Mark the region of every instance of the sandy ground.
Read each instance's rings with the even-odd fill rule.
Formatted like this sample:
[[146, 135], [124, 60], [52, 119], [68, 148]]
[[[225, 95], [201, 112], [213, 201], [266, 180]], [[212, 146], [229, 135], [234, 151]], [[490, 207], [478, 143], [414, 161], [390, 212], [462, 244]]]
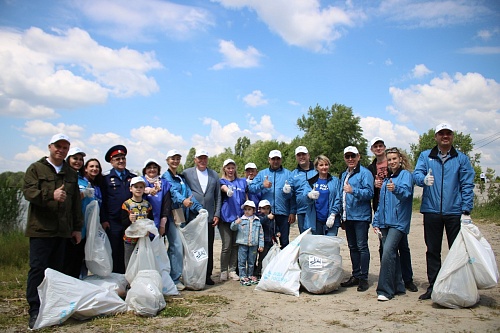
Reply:
[[[414, 281], [420, 290], [416, 293], [408, 292], [387, 302], [377, 302], [376, 288], [379, 270], [378, 238], [372, 231], [369, 235], [369, 243], [371, 254], [369, 277], [369, 291], [359, 292], [354, 288], [342, 288], [329, 294], [319, 295], [311, 294], [302, 289], [299, 297], [270, 292], [256, 291], [254, 287], [241, 286], [238, 281], [229, 281], [211, 286], [202, 291], [183, 291], [182, 295], [193, 294], [222, 295], [230, 299], [230, 304], [218, 308], [215, 315], [204, 320], [215, 323], [227, 325], [228, 331], [251, 332], [372, 332], [427, 332], [431, 331], [452, 332], [500, 332], [500, 286], [486, 290], [480, 290], [480, 301], [475, 307], [464, 309], [447, 309], [434, 304], [431, 300], [421, 301], [417, 297], [424, 292], [427, 286], [426, 268], [422, 218], [420, 213], [414, 213], [409, 238], [414, 274]], [[478, 224], [479, 228], [494, 250], [499, 268], [500, 266], [500, 227], [493, 224]], [[345, 243], [341, 248], [345, 278], [350, 277], [351, 267], [348, 248]], [[221, 242], [218, 238], [215, 243], [215, 265], [213, 278], [217, 283], [220, 270], [219, 261]], [[297, 225], [292, 225], [291, 240], [298, 235]], [[443, 259], [448, 251], [446, 241], [443, 241]], [[345, 239], [345, 233], [342, 229], [338, 235]]]

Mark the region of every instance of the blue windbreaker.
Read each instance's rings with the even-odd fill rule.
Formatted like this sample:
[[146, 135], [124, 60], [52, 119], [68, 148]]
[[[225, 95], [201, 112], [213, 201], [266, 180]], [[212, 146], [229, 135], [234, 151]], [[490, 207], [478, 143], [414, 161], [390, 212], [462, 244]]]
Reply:
[[[287, 194], [283, 193], [284, 182], [290, 180], [291, 172], [287, 169], [280, 167], [279, 169], [275, 170], [268, 168], [261, 170], [253, 180], [249, 186], [249, 193], [261, 193], [261, 200], [267, 199], [271, 205], [272, 213], [276, 215], [283, 215], [296, 214], [296, 204], [292, 199], [293, 191]], [[271, 188], [266, 188], [263, 186], [263, 182], [268, 175], [268, 179], [272, 184]]]
[[175, 175], [169, 169], [161, 176], [164, 178], [171, 184], [170, 191], [172, 199], [172, 208], [175, 209], [182, 207], [184, 211], [185, 218], [188, 220], [189, 214], [186, 214], [187, 208], [183, 207], [183, 202], [186, 198], [191, 197], [193, 204], [190, 208], [191, 211], [196, 212], [203, 208], [201, 204], [192, 195], [191, 189], [185, 181], [183, 176], [179, 174]]
[[309, 170], [303, 170], [299, 165], [291, 172], [291, 176], [288, 182], [292, 186], [292, 190], [294, 194], [296, 205], [297, 214], [305, 214], [308, 208], [307, 205], [302, 202], [300, 204], [299, 202], [297, 194], [300, 188], [306, 184], [312, 178], [318, 174], [317, 170], [314, 167], [313, 163], [310, 161]]
[[[372, 173], [366, 168], [362, 166], [358, 163], [352, 175], [349, 177], [348, 182], [353, 188], [353, 193], [346, 193], [346, 220], [353, 221], [365, 221], [370, 223], [372, 218], [371, 200], [374, 194], [374, 181]], [[346, 176], [349, 174], [347, 170], [342, 173], [339, 186], [341, 190], [339, 194], [340, 198], [340, 206], [339, 213], [343, 214], [343, 188]]]
[[[409, 234], [412, 211], [413, 193], [413, 183], [412, 174], [406, 170], [398, 170], [395, 174], [389, 175], [389, 178], [385, 178], [380, 191], [379, 204], [374, 216], [373, 227], [384, 228], [395, 228], [402, 232]], [[391, 180], [395, 187], [393, 192], [387, 190], [387, 185]]]
[[[171, 185], [169, 181], [164, 178], [160, 178], [161, 184], [161, 190], [154, 195], [148, 194], [144, 194], [143, 197], [151, 204], [154, 220], [155, 225], [158, 229], [160, 226], [160, 221], [163, 213], [169, 212], [171, 211], [171, 207], [163, 207], [166, 205], [171, 205], [172, 201], [168, 199], [168, 195], [172, 196], [171, 195], [170, 190]], [[145, 176], [141, 178], [143, 178], [147, 187], [155, 188], [155, 184], [149, 182]], [[171, 218], [170, 214], [168, 213], [167, 218]], [[165, 227], [168, 228], [168, 223]]]
[[[438, 156], [439, 152], [437, 146], [430, 150], [426, 150], [420, 154], [413, 176], [414, 181], [416, 185], [423, 187], [422, 203], [420, 210], [421, 213], [431, 213], [447, 215], [461, 215], [464, 210], [469, 212], [473, 209], [474, 187], [474, 179], [475, 173], [468, 157], [464, 154], [452, 147], [450, 151], [450, 157], [443, 163], [440, 157]], [[432, 169], [432, 174], [435, 180], [433, 186], [424, 186], [424, 179], [428, 172], [429, 168]]]

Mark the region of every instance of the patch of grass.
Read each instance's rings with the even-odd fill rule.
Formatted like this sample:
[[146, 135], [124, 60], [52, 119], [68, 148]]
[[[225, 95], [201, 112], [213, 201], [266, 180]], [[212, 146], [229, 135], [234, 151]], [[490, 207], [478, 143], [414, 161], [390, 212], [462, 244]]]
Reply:
[[412, 210], [415, 212], [419, 212], [422, 201], [421, 197], [414, 197], [413, 199]]
[[328, 320], [330, 321], [326, 321], [326, 325], [327, 324], [331, 326], [338, 326], [343, 328], [347, 328], [350, 327], [346, 324], [345, 324], [338, 320]]
[[2, 267], [2, 271], [5, 271], [4, 267], [9, 267], [11, 266], [21, 268], [27, 268], [29, 261], [29, 238], [24, 236], [23, 232], [11, 232], [7, 233], [0, 233], [0, 244], [3, 244], [0, 247], [0, 267]]
[[230, 300], [227, 298], [223, 296], [215, 295], [202, 295], [200, 296], [196, 296], [189, 300], [201, 304], [229, 304]]
[[407, 324], [417, 324], [423, 312], [419, 311], [405, 310], [402, 312], [393, 312], [386, 315], [382, 317], [382, 320]]

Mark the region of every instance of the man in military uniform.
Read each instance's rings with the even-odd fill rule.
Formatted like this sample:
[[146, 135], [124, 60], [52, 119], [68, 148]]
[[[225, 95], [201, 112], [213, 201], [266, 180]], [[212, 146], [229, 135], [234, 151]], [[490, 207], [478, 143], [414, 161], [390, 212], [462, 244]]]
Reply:
[[106, 231], [111, 244], [113, 264], [113, 272], [118, 273], [125, 273], [124, 253], [123, 237], [124, 231], [121, 220], [121, 208], [124, 201], [131, 198], [130, 185], [130, 180], [137, 175], [130, 172], [126, 167], [126, 160], [127, 150], [125, 146], [121, 145], [117, 145], [110, 148], [105, 155], [105, 160], [111, 164], [112, 168], [107, 175], [104, 176], [104, 182], [102, 188], [102, 194], [103, 198], [100, 217], [102, 226]]

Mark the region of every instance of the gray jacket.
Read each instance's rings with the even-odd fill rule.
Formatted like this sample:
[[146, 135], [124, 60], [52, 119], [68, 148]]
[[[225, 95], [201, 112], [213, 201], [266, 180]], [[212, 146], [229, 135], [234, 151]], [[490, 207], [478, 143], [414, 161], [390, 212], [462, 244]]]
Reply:
[[[207, 168], [208, 172], [208, 182], [206, 191], [203, 193], [198, 177], [195, 166], [187, 169], [182, 172], [186, 182], [190, 188], [194, 197], [208, 212], [208, 220], [210, 225], [214, 217], [220, 217], [221, 203], [221, 197], [220, 182], [218, 174], [213, 170]], [[192, 215], [190, 219], [195, 218]], [[197, 213], [193, 214], [197, 216]]]

